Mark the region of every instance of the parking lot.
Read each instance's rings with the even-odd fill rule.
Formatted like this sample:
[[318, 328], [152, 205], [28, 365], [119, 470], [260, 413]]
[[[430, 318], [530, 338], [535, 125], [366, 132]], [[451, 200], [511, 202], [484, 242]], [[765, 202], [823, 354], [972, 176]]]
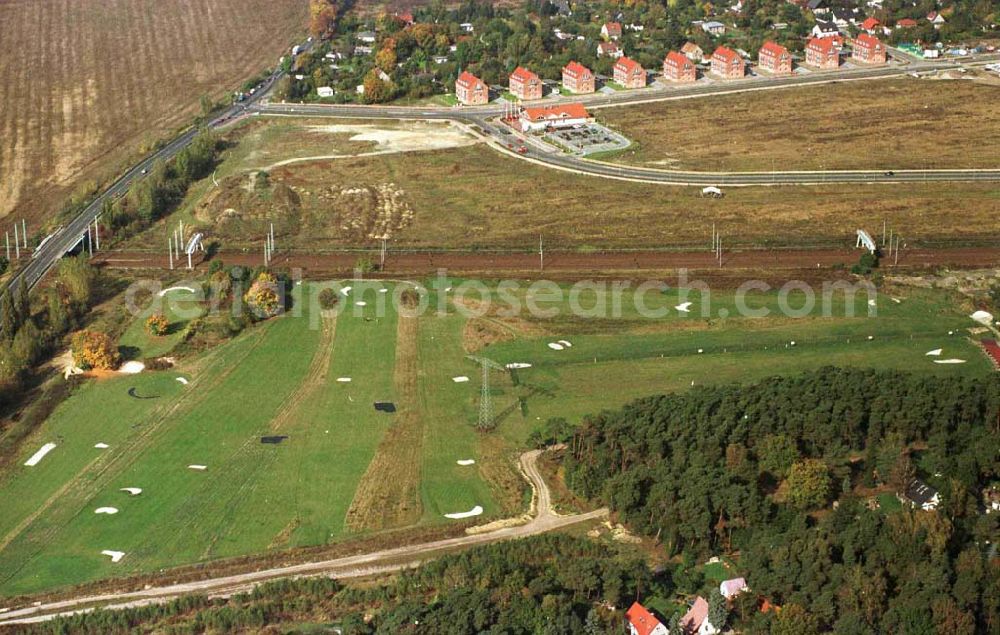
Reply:
[[546, 139], [568, 149], [575, 154], [584, 155], [610, 151], [621, 150], [632, 144], [627, 138], [599, 124], [592, 123], [577, 127], [554, 131], [545, 135]]

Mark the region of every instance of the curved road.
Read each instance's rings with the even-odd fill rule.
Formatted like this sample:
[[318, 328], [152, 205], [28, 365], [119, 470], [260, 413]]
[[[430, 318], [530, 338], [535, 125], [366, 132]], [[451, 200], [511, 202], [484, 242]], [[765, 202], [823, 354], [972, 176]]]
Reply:
[[12, 610], [0, 615], [0, 626], [43, 622], [57, 617], [88, 611], [94, 608], [124, 608], [163, 603], [187, 594], [206, 594], [212, 596], [224, 596], [249, 590], [261, 582], [282, 577], [326, 576], [342, 579], [360, 577], [412, 567], [427, 559], [457, 548], [464, 548], [504, 540], [527, 537], [606, 516], [609, 511], [604, 508], [581, 514], [557, 515], [552, 509], [550, 491], [537, 467], [537, 460], [542, 450], [533, 450], [520, 455], [520, 467], [533, 488], [532, 506], [534, 514], [527, 523], [491, 531], [334, 559], [286, 566], [216, 578], [149, 588], [137, 591], [86, 596]]

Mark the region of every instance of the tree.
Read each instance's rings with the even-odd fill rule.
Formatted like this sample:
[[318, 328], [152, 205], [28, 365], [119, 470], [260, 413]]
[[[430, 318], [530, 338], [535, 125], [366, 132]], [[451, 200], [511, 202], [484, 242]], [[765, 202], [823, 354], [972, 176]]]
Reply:
[[388, 47], [384, 47], [377, 52], [375, 56], [375, 62], [376, 66], [386, 73], [391, 73], [395, 70], [397, 62], [397, 56], [395, 50]]
[[83, 330], [73, 334], [72, 343], [73, 359], [77, 366], [84, 369], [100, 369], [104, 370], [116, 368], [120, 360], [120, 354], [110, 337], [105, 333], [87, 330]]
[[819, 633], [819, 620], [814, 616], [808, 613], [805, 608], [797, 604], [786, 604], [778, 614], [772, 619], [770, 635], [813, 635]]
[[726, 599], [717, 587], [713, 587], [708, 600], [709, 604], [709, 608], [708, 619], [712, 626], [720, 631], [724, 630], [730, 616], [730, 611]]
[[377, 71], [373, 69], [365, 76], [363, 84], [364, 88], [364, 98], [365, 102], [371, 104], [387, 102], [392, 99], [394, 91], [393, 84], [380, 78]]
[[339, 303], [339, 294], [331, 288], [325, 288], [320, 291], [318, 298], [321, 308], [328, 310], [333, 308]]
[[16, 308], [9, 291], [5, 290], [2, 297], [0, 297], [0, 330], [0, 334], [7, 342], [12, 341], [19, 327]]
[[820, 459], [807, 459], [794, 463], [791, 467], [787, 481], [788, 491], [788, 500], [794, 505], [802, 509], [807, 509], [821, 506], [825, 503], [830, 492], [830, 476], [825, 462]]
[[16, 297], [16, 312], [18, 324], [22, 325], [31, 318], [30, 299], [29, 293], [24, 276], [20, 280]]
[[145, 327], [148, 333], [155, 336], [162, 336], [166, 334], [169, 328], [169, 321], [161, 314], [153, 314], [146, 320]]
[[799, 453], [793, 440], [782, 434], [774, 434], [765, 436], [756, 450], [761, 469], [779, 478], [786, 477], [791, 466], [799, 457]]
[[245, 294], [244, 301], [256, 319], [265, 319], [275, 316], [283, 310], [277, 279], [268, 272], [261, 272]]

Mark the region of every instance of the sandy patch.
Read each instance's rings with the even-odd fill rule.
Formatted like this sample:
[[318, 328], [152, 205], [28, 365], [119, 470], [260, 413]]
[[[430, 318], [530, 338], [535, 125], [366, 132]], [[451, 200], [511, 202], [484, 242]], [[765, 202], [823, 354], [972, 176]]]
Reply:
[[102, 550], [101, 553], [103, 555], [110, 556], [112, 563], [117, 563], [124, 557], [125, 553], [120, 551], [108, 550]]
[[524, 369], [529, 368], [532, 366], [530, 363], [516, 362], [505, 364], [505, 368], [510, 369]]
[[110, 515], [117, 514], [119, 510], [114, 507], [100, 507], [95, 510], [94, 514], [99, 514]]
[[478, 516], [482, 514], [484, 510], [481, 506], [478, 505], [466, 512], [460, 512], [456, 513], [444, 514], [445, 517], [451, 519], [461, 519]]
[[197, 464], [190, 464], [192, 465], [188, 465], [188, 468], [193, 470], [202, 471], [206, 470], [208, 466]]
[[943, 349], [938, 348], [927, 352], [925, 355], [928, 356], [939, 356], [943, 353], [942, 352]]
[[126, 487], [119, 490], [120, 491], [127, 492], [129, 495], [134, 496], [141, 494], [143, 490], [137, 487]]
[[109, 445], [105, 443], [101, 442], [100, 442], [96, 444], [95, 443], [94, 448], [99, 449], [108, 449]]
[[182, 377], [177, 377], [175, 380], [184, 385], [188, 385], [190, 383], [189, 382], [186, 378]]
[[565, 347], [566, 348], [570, 348], [572, 347], [572, 343], [567, 340], [560, 340], [556, 343], [558, 343]]
[[145, 365], [141, 362], [137, 361], [128, 361], [121, 365], [122, 366], [118, 369], [120, 373], [125, 374], [136, 374], [140, 373], [145, 369]]
[[335, 381], [342, 383], [349, 383], [353, 380], [352, 379], [351, 377], [340, 377]]
[[981, 310], [977, 310], [969, 317], [973, 320], [981, 324], [988, 326], [992, 325], [993, 317], [991, 313]]
[[469, 377], [465, 376], [457, 376], [452, 378], [452, 381], [456, 383], [464, 383], [469, 381]]
[[691, 302], [685, 302], [674, 307], [677, 311], [686, 313], [690, 311], [690, 308], [693, 303]]
[[24, 466], [32, 467], [38, 464], [49, 452], [57, 447], [55, 443], [46, 443], [24, 463]]
[[469, 466], [475, 464], [475, 460], [471, 459], [460, 459], [462, 460], [457, 460], [456, 463], [461, 466]]
[[352, 287], [351, 286], [347, 286], [341, 289], [341, 293], [346, 296], [346, 294], [347, 296], [352, 289]]
[[360, 307], [364, 307], [368, 304], [366, 302], [362, 301], [359, 301], [355, 302], [355, 305]]
[[562, 344], [556, 343], [548, 343], [547, 345], [550, 349], [558, 351], [564, 350], [564, 346]]
[[176, 287], [172, 287], [162, 290], [158, 294], [158, 296], [162, 297], [171, 292], [176, 291], [186, 291], [190, 293], [196, 293], [196, 290], [190, 287], [182, 286], [178, 286]]
[[963, 364], [967, 361], [962, 359], [950, 358], [952, 359], [934, 360], [934, 363], [939, 364]]

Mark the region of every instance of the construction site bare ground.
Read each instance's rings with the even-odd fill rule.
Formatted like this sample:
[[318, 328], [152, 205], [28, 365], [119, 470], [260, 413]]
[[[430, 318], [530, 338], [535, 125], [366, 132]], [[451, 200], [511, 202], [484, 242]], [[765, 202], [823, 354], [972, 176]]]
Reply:
[[304, 31], [307, 15], [306, 0], [192, 0], [181, 2], [110, 0], [3, 0], [0, 9], [0, 215], [37, 220], [53, 214], [71, 194], [100, 179], [111, 176], [164, 135], [190, 120], [198, 111], [201, 94], [217, 98], [276, 62], [298, 33]]

